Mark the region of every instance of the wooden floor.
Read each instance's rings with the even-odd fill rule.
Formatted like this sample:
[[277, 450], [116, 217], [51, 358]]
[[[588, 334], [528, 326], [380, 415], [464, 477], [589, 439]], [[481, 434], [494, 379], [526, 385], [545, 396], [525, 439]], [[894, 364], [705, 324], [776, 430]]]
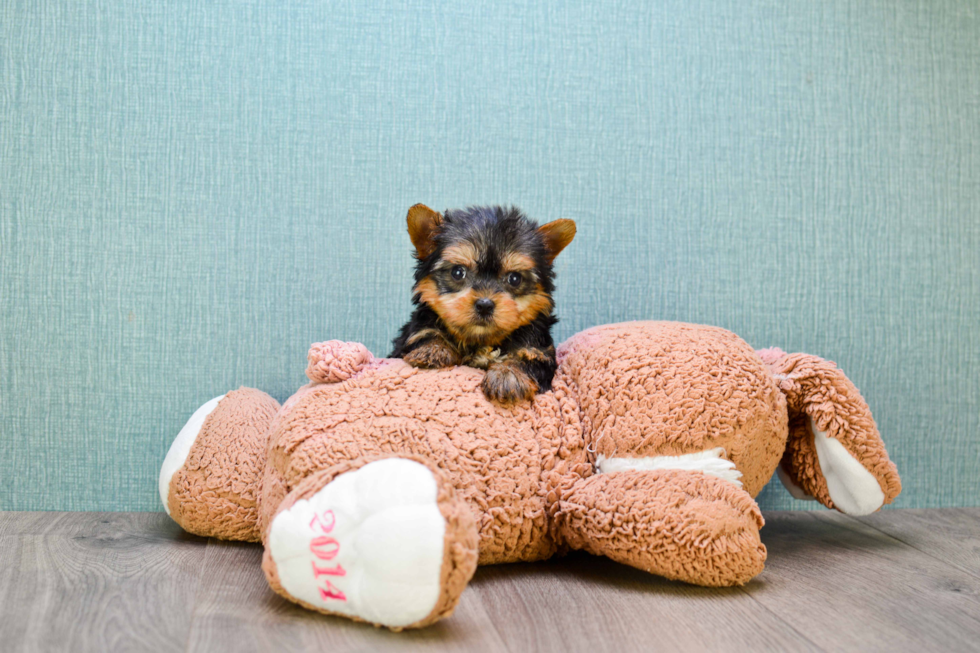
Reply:
[[891, 510], [858, 520], [834, 513], [769, 513], [762, 537], [770, 553], [765, 572], [745, 588], [707, 589], [663, 580], [602, 559], [579, 554], [543, 563], [480, 568], [452, 617], [425, 630], [396, 633], [304, 611], [270, 592], [260, 570], [260, 546], [207, 540], [183, 533], [166, 515], [153, 513], [0, 513], [0, 650], [5, 651], [315, 651], [429, 650], [466, 651], [580, 651], [729, 650], [980, 651], [980, 509]]

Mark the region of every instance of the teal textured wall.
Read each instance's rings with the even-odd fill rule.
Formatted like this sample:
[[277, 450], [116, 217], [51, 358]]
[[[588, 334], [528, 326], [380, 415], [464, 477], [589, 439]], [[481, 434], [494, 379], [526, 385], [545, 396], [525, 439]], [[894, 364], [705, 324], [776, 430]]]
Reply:
[[[0, 0], [0, 509], [157, 510], [156, 475], [171, 439], [199, 403], [243, 383], [282, 398], [303, 382], [307, 344], [329, 338], [360, 340], [380, 355], [409, 311], [410, 251], [403, 220], [408, 205], [422, 201], [438, 209], [474, 203], [515, 203], [540, 220], [574, 218], [580, 235], [559, 261], [559, 339], [596, 323], [651, 318], [711, 323], [734, 330], [752, 344], [814, 353], [837, 361], [864, 392], [905, 482], [898, 506], [980, 505], [980, 6], [972, 0], [941, 2], [895, 0], [659, 2], [645, 9], [632, 0], [487, 4], [411, 0], [338, 2], [20, 2]], [[766, 509], [797, 506], [781, 488], [770, 485], [760, 499]]]

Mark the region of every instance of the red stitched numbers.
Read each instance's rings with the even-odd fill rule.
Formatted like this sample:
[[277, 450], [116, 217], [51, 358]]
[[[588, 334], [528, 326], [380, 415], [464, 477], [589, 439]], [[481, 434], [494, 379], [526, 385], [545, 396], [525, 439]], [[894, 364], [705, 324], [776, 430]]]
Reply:
[[[309, 549], [313, 556], [322, 561], [332, 560], [340, 552], [340, 544], [335, 538], [326, 536], [334, 529], [336, 519], [332, 510], [328, 510], [314, 515], [310, 523], [310, 529], [324, 534], [314, 537], [310, 542]], [[328, 578], [320, 578], [324, 576], [345, 576], [346, 572], [340, 564], [330, 567], [320, 567], [314, 559], [312, 566], [315, 580], [322, 599], [333, 599], [343, 601], [347, 600], [345, 594], [333, 585]]]
[[329, 533], [334, 528], [335, 522], [335, 516], [332, 510], [327, 510], [320, 515], [314, 514], [314, 515], [310, 523], [310, 528], [313, 529], [319, 528], [323, 533]]
[[333, 537], [320, 536], [314, 538], [310, 544], [310, 551], [318, 558], [322, 560], [330, 560], [334, 558], [339, 551], [340, 545]]

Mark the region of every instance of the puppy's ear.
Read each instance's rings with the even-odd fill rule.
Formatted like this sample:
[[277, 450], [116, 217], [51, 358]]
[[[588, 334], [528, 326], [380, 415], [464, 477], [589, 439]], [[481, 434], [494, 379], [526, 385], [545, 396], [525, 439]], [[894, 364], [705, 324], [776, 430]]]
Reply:
[[435, 237], [442, 223], [442, 215], [422, 204], [416, 204], [409, 209], [407, 216], [408, 231], [412, 242], [416, 250], [416, 257], [421, 260], [425, 258], [435, 250]]
[[576, 233], [576, 226], [573, 220], [567, 219], [559, 219], [538, 227], [538, 231], [544, 242], [547, 252], [547, 259], [550, 264], [557, 256], [573, 239]]

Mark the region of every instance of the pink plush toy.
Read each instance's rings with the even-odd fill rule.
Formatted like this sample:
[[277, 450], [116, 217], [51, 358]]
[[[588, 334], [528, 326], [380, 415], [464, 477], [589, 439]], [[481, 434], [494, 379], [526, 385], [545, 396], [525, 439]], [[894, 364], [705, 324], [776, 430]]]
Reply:
[[374, 359], [362, 344], [333, 341], [312, 346], [307, 373], [311, 381], [282, 405], [258, 390], [242, 388], [205, 403], [191, 418], [172, 445], [161, 470], [160, 491], [167, 512], [185, 529], [199, 535], [264, 543], [263, 567], [271, 587], [284, 597], [312, 609], [398, 629], [424, 626], [450, 614], [478, 564], [540, 560], [568, 549], [585, 550], [655, 574], [702, 585], [743, 585], [761, 571], [767, 554], [758, 534], [764, 522], [754, 498], [776, 471], [792, 493], [856, 516], [873, 512], [900, 493], [900, 478], [888, 457], [866, 403], [841, 370], [820, 358], [773, 349], [756, 352], [732, 333], [718, 328], [666, 322], [636, 322], [597, 327], [578, 334], [559, 347], [554, 390], [510, 409], [487, 402], [479, 387], [484, 371], [463, 367], [421, 371], [397, 359]]

